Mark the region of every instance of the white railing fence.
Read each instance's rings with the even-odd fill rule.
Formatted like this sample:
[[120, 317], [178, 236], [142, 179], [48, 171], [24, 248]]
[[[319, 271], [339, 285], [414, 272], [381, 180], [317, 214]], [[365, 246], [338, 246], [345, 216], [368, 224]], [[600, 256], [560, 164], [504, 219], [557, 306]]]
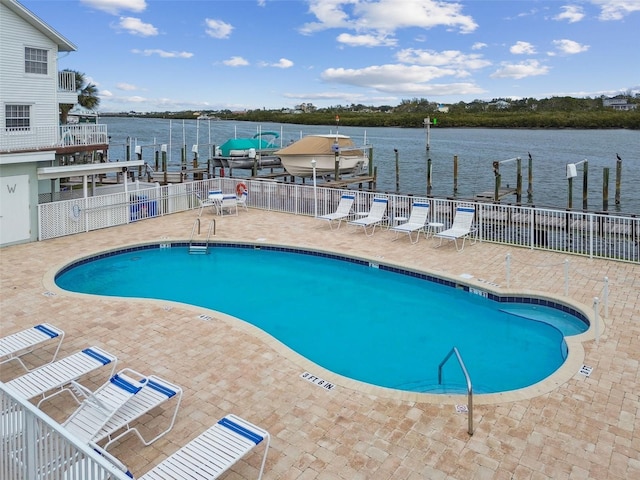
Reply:
[[[430, 198], [349, 190], [355, 197], [354, 212], [368, 211], [374, 197], [388, 198], [388, 222], [393, 225], [398, 217], [409, 217], [413, 201], [427, 201], [431, 205], [429, 222], [438, 222], [447, 226], [451, 224], [457, 207], [462, 204], [475, 206], [475, 227], [478, 240], [522, 247], [631, 262], [640, 262], [640, 217], [570, 211], [439, 198]], [[145, 188], [142, 184], [136, 190], [86, 198], [73, 199], [39, 205], [40, 240], [129, 223], [135, 221], [176, 213], [200, 207], [196, 195], [207, 196], [208, 190], [220, 189], [225, 193], [235, 192], [237, 183], [241, 181], [248, 186], [249, 192], [247, 203], [249, 207], [298, 215], [313, 216], [317, 206], [318, 215], [334, 212], [345, 189], [319, 187], [315, 190], [311, 185], [221, 177], [178, 184]]]
[[75, 72], [71, 71], [58, 71], [58, 90], [60, 91], [73, 92], [77, 92], [76, 84], [75, 79]]
[[56, 479], [75, 480], [130, 480], [130, 477], [87, 445], [81, 442], [43, 412], [22, 397], [9, 386], [0, 381], [0, 431], [2, 438], [0, 445], [0, 479], [5, 480], [52, 480]]
[[82, 124], [80, 125], [56, 125], [10, 128], [0, 132], [0, 152], [7, 152], [40, 149], [53, 149], [57, 147], [83, 146], [108, 144], [107, 125], [93, 124]]

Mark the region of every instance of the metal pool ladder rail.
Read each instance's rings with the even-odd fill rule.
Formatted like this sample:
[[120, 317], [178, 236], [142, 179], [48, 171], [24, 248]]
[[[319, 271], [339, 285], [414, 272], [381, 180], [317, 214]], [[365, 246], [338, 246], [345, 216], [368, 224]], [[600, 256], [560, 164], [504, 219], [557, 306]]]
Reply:
[[207, 233], [207, 237], [205, 242], [197, 241], [193, 240], [197, 232], [198, 236], [200, 233], [200, 218], [197, 218], [195, 221], [193, 226], [189, 243], [189, 254], [207, 254], [208, 252], [209, 241], [212, 234], [215, 235], [215, 219], [212, 219], [209, 225]]
[[455, 353], [463, 373], [466, 379], [468, 398], [468, 431], [469, 435], [473, 435], [473, 392], [471, 380], [457, 347], [453, 347], [440, 364], [438, 368], [438, 385], [442, 384], [442, 368], [452, 355]]

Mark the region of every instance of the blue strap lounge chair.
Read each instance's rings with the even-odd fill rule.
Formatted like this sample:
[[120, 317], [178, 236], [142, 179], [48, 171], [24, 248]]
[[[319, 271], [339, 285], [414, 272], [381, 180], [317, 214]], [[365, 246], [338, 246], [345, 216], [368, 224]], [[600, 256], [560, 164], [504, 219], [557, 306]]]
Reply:
[[235, 415], [229, 414], [142, 476], [139, 480], [164, 480], [171, 479], [210, 480], [216, 479], [263, 441], [267, 441], [259, 473], [258, 479], [262, 478], [267, 456], [270, 440], [270, 436], [268, 432]]
[[38, 407], [44, 401], [65, 391], [69, 391], [73, 396], [73, 391], [70, 387], [73, 381], [104, 366], [111, 365], [110, 378], [113, 374], [118, 360], [115, 356], [97, 347], [93, 346], [51, 363], [44, 365], [8, 382], [8, 384], [27, 399], [31, 399], [40, 396]]
[[[407, 233], [412, 244], [414, 244], [418, 242], [420, 236], [420, 232], [423, 231], [427, 222], [429, 213], [429, 204], [424, 202], [415, 202], [413, 205], [410, 216], [407, 222], [393, 227], [390, 229], [396, 232], [395, 240], [398, 238], [399, 233]], [[412, 236], [415, 232], [416, 237], [414, 241]]]
[[32, 352], [36, 349], [45, 346], [49, 341], [57, 341], [57, 346], [52, 358], [48, 363], [53, 362], [58, 354], [64, 336], [64, 332], [58, 328], [48, 323], [43, 323], [13, 334], [0, 338], [0, 365], [13, 360], [17, 360], [27, 372], [31, 370], [24, 362], [21, 357]]
[[[434, 234], [434, 238], [438, 238], [441, 240], [437, 246], [438, 247], [442, 245], [443, 240], [447, 240], [454, 241], [457, 251], [462, 251], [464, 248], [465, 240], [469, 237], [472, 232], [473, 221], [475, 213], [475, 208], [472, 206], [457, 206], [452, 226], [448, 229]], [[462, 238], [462, 243], [460, 247], [458, 245], [458, 240]]]
[[[159, 377], [151, 375], [146, 380], [140, 390], [114, 413], [93, 437], [93, 442], [100, 442], [107, 440], [104, 446], [105, 450], [113, 443], [129, 433], [134, 433], [146, 447], [170, 431], [175, 423], [183, 392], [181, 388]], [[136, 421], [142, 418], [146, 413], [172, 400], [175, 406], [168, 427], [150, 439], [144, 437], [135, 425]]]
[[385, 218], [388, 201], [386, 198], [374, 198], [372, 204], [371, 208], [366, 217], [350, 221], [348, 225], [353, 225], [357, 227], [362, 226], [367, 236], [372, 236], [375, 231], [375, 227], [383, 222]]
[[121, 408], [135, 395], [140, 391], [147, 379], [142, 375], [130, 369], [122, 369], [94, 392], [76, 382], [72, 382], [72, 387], [78, 396], [85, 397], [80, 405], [62, 425], [81, 440], [86, 442], [93, 441], [97, 435], [117, 411]]
[[338, 221], [337, 222], [336, 230], [340, 227], [342, 220], [348, 219], [351, 214], [351, 210], [355, 200], [355, 196], [351, 194], [343, 194], [335, 212], [327, 214], [317, 217], [318, 219], [328, 221], [331, 229], [335, 228], [334, 227], [334, 222]]

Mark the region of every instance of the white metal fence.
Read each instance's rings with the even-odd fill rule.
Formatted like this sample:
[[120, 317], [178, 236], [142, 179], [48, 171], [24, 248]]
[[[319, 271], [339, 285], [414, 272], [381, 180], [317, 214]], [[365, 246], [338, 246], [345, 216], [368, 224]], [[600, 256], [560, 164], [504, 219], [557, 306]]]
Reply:
[[7, 152], [73, 146], [83, 146], [108, 144], [107, 125], [88, 124], [80, 125], [53, 125], [24, 127], [4, 129], [0, 134], [0, 152]]
[[[431, 208], [429, 222], [451, 225], [458, 204], [472, 205], [476, 208], [475, 223], [478, 240], [523, 247], [632, 262], [640, 262], [640, 217], [570, 211], [439, 198], [429, 198], [351, 190], [355, 197], [354, 212], [368, 212], [374, 196], [388, 198], [388, 223], [395, 223], [399, 217], [409, 217], [413, 201], [429, 202]], [[247, 205], [254, 208], [308, 216], [321, 215], [335, 211], [344, 189], [316, 187], [309, 185], [277, 182], [266, 180], [248, 180], [226, 177], [147, 188], [141, 187], [134, 191], [47, 203], [39, 205], [40, 240], [124, 224], [149, 218], [185, 211], [199, 207], [197, 195], [206, 197], [209, 189], [220, 189], [226, 193], [235, 192], [238, 182], [243, 181], [249, 188]]]
[[27, 401], [7, 385], [0, 381], [0, 432], [1, 436], [0, 449], [0, 479], [5, 480], [54, 480], [58, 479], [73, 480], [130, 480], [130, 477], [87, 445], [79, 441], [51, 418]]

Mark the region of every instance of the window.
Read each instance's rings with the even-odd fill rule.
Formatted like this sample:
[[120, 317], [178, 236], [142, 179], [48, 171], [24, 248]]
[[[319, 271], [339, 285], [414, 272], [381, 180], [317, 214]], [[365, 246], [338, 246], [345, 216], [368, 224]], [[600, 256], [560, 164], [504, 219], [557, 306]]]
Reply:
[[5, 126], [7, 131], [14, 130], [28, 130], [30, 127], [30, 105], [5, 105], [5, 115], [6, 121]]
[[48, 72], [48, 50], [25, 47], [25, 72], [27, 73], [42, 74], [46, 75]]

